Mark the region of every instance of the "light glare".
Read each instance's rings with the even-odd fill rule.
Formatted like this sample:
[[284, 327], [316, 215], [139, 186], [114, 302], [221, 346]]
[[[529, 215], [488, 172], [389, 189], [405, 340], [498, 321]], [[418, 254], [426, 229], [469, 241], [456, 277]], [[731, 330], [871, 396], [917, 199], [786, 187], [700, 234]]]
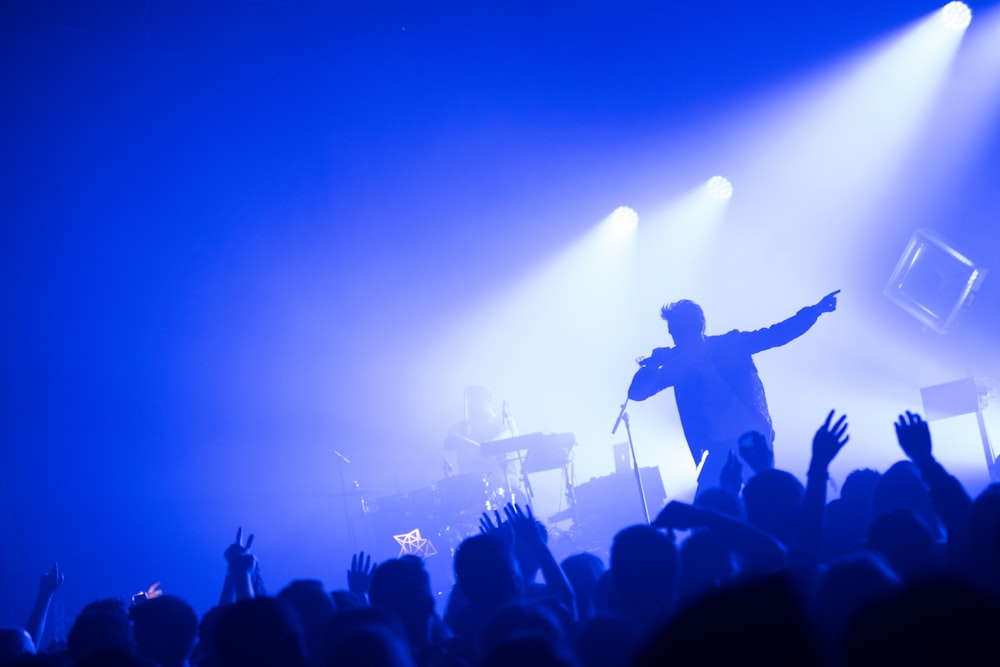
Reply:
[[733, 192], [733, 187], [729, 180], [721, 176], [713, 176], [708, 182], [706, 187], [709, 194], [712, 198], [721, 201], [729, 200], [732, 196]]
[[956, 32], [964, 30], [968, 27], [971, 21], [972, 15], [971, 9], [965, 3], [957, 1], [953, 1], [944, 6], [941, 10], [941, 14], [944, 24], [948, 29]]
[[627, 230], [636, 229], [638, 222], [638, 213], [633, 209], [626, 206], [620, 206], [614, 210], [611, 216], [611, 221], [615, 228], [622, 230]]

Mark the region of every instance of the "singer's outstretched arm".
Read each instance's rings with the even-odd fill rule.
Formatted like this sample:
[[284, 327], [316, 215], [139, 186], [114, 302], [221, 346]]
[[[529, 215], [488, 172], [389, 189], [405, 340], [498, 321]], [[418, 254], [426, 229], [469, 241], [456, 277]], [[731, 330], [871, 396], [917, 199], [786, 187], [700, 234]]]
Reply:
[[628, 399], [636, 401], [642, 401], [657, 393], [663, 389], [674, 384], [674, 380], [668, 366], [645, 365], [640, 367], [634, 376], [628, 391]]

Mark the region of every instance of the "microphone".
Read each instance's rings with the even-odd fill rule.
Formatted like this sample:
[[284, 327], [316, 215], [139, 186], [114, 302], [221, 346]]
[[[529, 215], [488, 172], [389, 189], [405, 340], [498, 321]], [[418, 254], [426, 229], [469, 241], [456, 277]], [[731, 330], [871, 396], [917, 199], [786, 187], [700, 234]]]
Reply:
[[442, 458], [443, 466], [445, 476], [447, 477], [453, 473], [454, 469], [453, 467], [446, 458]]
[[629, 398], [626, 398], [626, 401], [621, 405], [621, 409], [611, 432], [612, 435], [616, 434], [618, 428], [621, 423], [626, 417], [626, 409], [628, 402]]
[[512, 438], [518, 436], [518, 428], [511, 416], [506, 399], [502, 404], [502, 422], [505, 426], [509, 435], [507, 436]]
[[636, 359], [637, 364], [642, 367], [659, 366], [667, 362], [670, 353], [673, 348], [654, 348], [649, 356], [643, 357], [641, 356]]
[[339, 452], [337, 450], [332, 450], [336, 457], [337, 457], [342, 461], [347, 464], [350, 464], [351, 462], [349, 459]]

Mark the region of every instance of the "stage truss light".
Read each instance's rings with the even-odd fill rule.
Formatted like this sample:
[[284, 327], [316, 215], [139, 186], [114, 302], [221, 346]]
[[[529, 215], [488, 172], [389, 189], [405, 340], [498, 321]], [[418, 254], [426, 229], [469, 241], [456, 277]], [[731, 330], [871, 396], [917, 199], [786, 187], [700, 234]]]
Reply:
[[941, 10], [941, 16], [945, 26], [950, 30], [957, 32], [964, 30], [968, 27], [971, 22], [972, 14], [971, 9], [965, 3], [957, 1], [953, 1], [944, 6]]
[[635, 229], [638, 223], [639, 217], [635, 210], [626, 206], [620, 206], [613, 211], [611, 215], [611, 221], [613, 226], [617, 229], [622, 231]]
[[733, 187], [730, 181], [724, 177], [720, 176], [714, 176], [708, 181], [706, 186], [709, 196], [716, 200], [723, 201], [729, 200], [732, 196], [733, 192]]

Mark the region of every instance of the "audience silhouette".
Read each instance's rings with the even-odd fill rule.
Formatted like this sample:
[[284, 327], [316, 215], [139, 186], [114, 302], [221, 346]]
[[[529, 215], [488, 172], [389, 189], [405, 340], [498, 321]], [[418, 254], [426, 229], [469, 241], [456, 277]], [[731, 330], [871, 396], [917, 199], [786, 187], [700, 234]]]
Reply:
[[253, 536], [238, 529], [235, 541], [223, 550], [226, 573], [219, 605], [200, 617], [183, 599], [151, 589], [131, 600], [105, 599], [91, 602], [77, 616], [64, 640], [42, 645], [50, 603], [66, 578], [56, 563], [43, 575], [25, 627], [0, 629], [0, 665], [75, 667], [118, 665], [162, 667], [461, 667], [669, 665], [741, 663], [783, 665], [979, 664], [996, 658], [993, 633], [1000, 620], [1000, 484], [989, 485], [976, 499], [935, 459], [929, 429], [920, 415], [907, 412], [895, 421], [896, 439], [905, 458], [881, 473], [863, 468], [848, 475], [838, 498], [827, 502], [830, 464], [849, 440], [846, 416], [830, 411], [813, 437], [811, 461], [802, 478], [773, 466], [767, 441], [748, 433], [720, 471], [719, 485], [704, 489], [691, 504], [671, 500], [649, 525], [625, 526], [608, 541], [606, 552], [579, 551], [557, 562], [548, 544], [548, 532], [527, 507], [512, 505], [482, 516], [479, 533], [462, 540], [453, 553], [454, 582], [441, 617], [433, 584], [422, 557], [406, 555], [376, 564], [362, 552], [353, 556], [342, 588], [330, 591], [318, 579], [293, 580], [272, 597], [264, 588]]

